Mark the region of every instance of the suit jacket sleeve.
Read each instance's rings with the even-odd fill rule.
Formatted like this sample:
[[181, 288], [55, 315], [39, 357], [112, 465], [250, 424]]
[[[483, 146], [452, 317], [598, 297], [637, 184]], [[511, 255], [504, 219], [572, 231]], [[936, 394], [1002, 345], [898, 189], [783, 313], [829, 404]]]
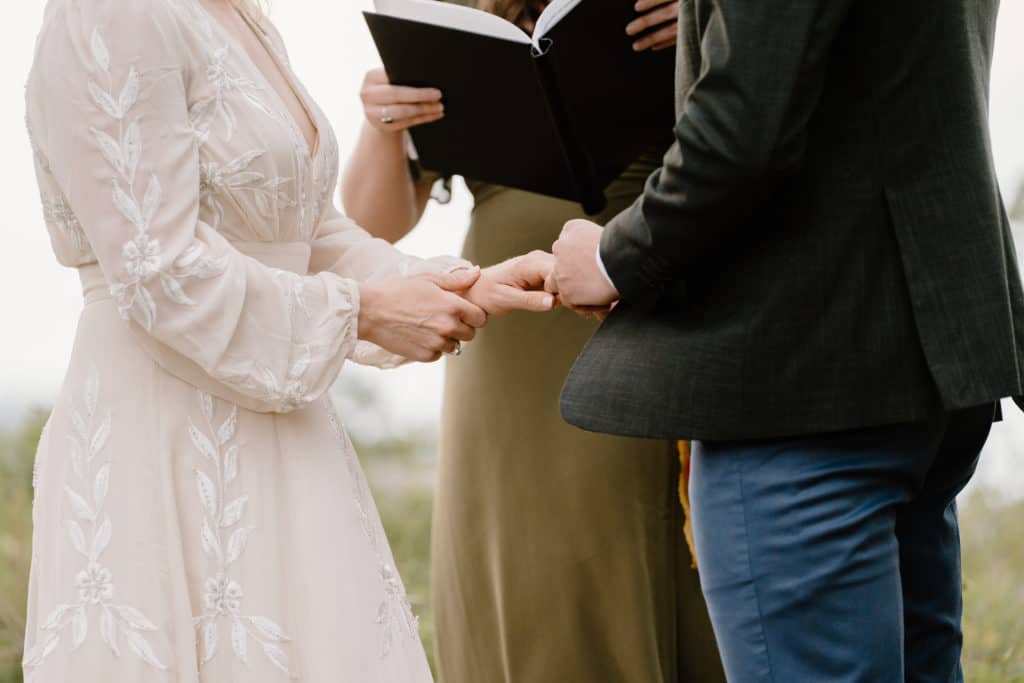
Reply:
[[701, 40], [700, 74], [688, 93], [675, 129], [675, 142], [664, 158], [663, 166], [649, 178], [643, 196], [608, 224], [601, 243], [601, 259], [624, 300], [649, 299], [680, 283], [683, 275], [750, 230], [758, 229], [758, 209], [770, 199], [777, 184], [801, 166], [806, 144], [806, 129], [823, 89], [829, 52], [852, 0], [788, 0], [779, 3], [760, 0], [713, 0], [708, 3], [709, 18]]

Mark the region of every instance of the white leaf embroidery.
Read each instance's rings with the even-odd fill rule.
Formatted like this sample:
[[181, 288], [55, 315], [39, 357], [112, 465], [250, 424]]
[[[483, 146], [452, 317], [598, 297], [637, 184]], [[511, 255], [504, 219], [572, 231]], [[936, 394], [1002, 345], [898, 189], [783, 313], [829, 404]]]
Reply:
[[94, 29], [91, 35], [90, 45], [93, 58], [97, 66], [103, 71], [109, 73], [110, 63], [110, 57], [109, 52], [102, 38], [97, 29]]
[[87, 615], [84, 605], [77, 608], [72, 619], [72, 650], [77, 649], [84, 641], [88, 632], [88, 622]]
[[[81, 519], [89, 521], [94, 520], [95, 514], [88, 502], [76, 492], [65, 484], [64, 490], [70, 501], [72, 509], [75, 515]], [[82, 534], [82, 547], [84, 547], [84, 534]], [[78, 526], [78, 533], [81, 534], [81, 528]]]
[[[212, 422], [213, 418], [213, 412], [212, 397], [208, 394], [199, 391], [200, 404], [201, 410], [203, 415], [208, 422]], [[191, 251], [196, 245], [192, 244], [187, 251]]]
[[189, 417], [188, 424], [188, 429], [192, 442], [201, 454], [213, 462], [217, 463], [217, 451], [208, 437], [199, 430]]
[[238, 658], [244, 662], [247, 662], [247, 648], [248, 634], [240, 620], [236, 617], [232, 620], [231, 631], [231, 635], [232, 647]]
[[109, 438], [111, 431], [111, 417], [109, 412], [97, 429], [89, 443], [89, 454], [87, 459], [90, 463], [95, 456], [99, 454], [105, 447]]
[[111, 464], [106, 462], [98, 471], [94, 482], [93, 501], [97, 509], [102, 508], [106, 496], [109, 488], [109, 483]]
[[[136, 119], [129, 126], [125, 133], [122, 145], [124, 165], [127, 175], [129, 183], [133, 183], [141, 153], [141, 138], [138, 120]], [[147, 225], [151, 217], [147, 216]]]
[[114, 180], [113, 187], [113, 200], [115, 205], [124, 217], [140, 230], [144, 228], [144, 222], [138, 206], [135, 201], [131, 196], [124, 192], [118, 183]]
[[290, 639], [280, 625], [273, 621], [265, 617], [251, 617], [250, 621], [259, 631], [264, 637], [276, 642], [288, 642]]
[[203, 505], [211, 519], [216, 519], [219, 502], [216, 487], [212, 480], [203, 471], [196, 469], [195, 471], [198, 494]]
[[232, 406], [232, 411], [219, 428], [217, 434], [219, 444], [223, 446], [234, 437], [236, 431], [237, 421], [237, 415], [238, 411], [237, 406]]
[[81, 449], [77, 441], [73, 437], [69, 436], [68, 439], [71, 459], [74, 473], [78, 477], [82, 477], [83, 472], [82, 467], [83, 461]]
[[233, 526], [239, 522], [244, 512], [245, 505], [248, 499], [248, 495], [243, 495], [225, 506], [221, 522], [221, 527], [226, 528]]
[[120, 653], [118, 645], [116, 631], [113, 616], [109, 610], [103, 609], [100, 620], [100, 630], [102, 639], [110, 648], [115, 655], [119, 657]]
[[118, 100], [119, 111], [122, 117], [136, 104], [139, 91], [139, 76], [134, 66], [132, 66]]
[[76, 551], [87, 557], [85, 537], [80, 525], [75, 520], [66, 520], [66, 524], [72, 544]]
[[37, 666], [54, 651], [59, 643], [59, 635], [55, 633], [49, 633], [44, 641], [27, 653], [23, 661], [24, 668], [32, 668]]
[[65, 615], [68, 613], [72, 606], [65, 604], [61, 604], [51, 612], [41, 627], [44, 630], [50, 630], [62, 628]]
[[123, 175], [125, 172], [125, 162], [121, 147], [111, 136], [97, 129], [91, 129], [95, 139], [104, 157], [113, 168]]
[[133, 651], [141, 658], [155, 668], [162, 671], [168, 670], [167, 668], [157, 657], [149, 642], [140, 634], [136, 631], [132, 630], [126, 630], [125, 633], [126, 638]]
[[156, 631], [157, 627], [149, 620], [136, 608], [126, 605], [119, 605], [115, 607], [120, 617], [128, 623], [133, 628], [139, 630]]
[[228, 543], [228, 547], [227, 564], [233, 563], [240, 557], [246, 545], [248, 536], [251, 530], [250, 528], [244, 527], [234, 531], [230, 537]]
[[155, 302], [152, 296], [145, 287], [137, 286], [137, 293], [142, 306], [143, 316], [143, 325], [146, 330], [151, 330], [156, 318], [156, 309]]
[[166, 295], [174, 302], [180, 305], [191, 306], [195, 305], [194, 301], [186, 295], [179, 282], [174, 277], [160, 272], [160, 281]]
[[202, 546], [205, 552], [214, 556], [219, 562], [222, 557], [222, 552], [219, 539], [214, 533], [205, 519], [202, 521], [201, 536]]
[[162, 189], [157, 176], [153, 173], [147, 186], [143, 200], [143, 210], [142, 214], [144, 223], [147, 228], [150, 225], [161, 200]]
[[287, 675], [290, 675], [288, 657], [284, 650], [274, 644], [268, 643], [261, 643], [265, 654], [275, 666]]
[[73, 427], [76, 434], [82, 441], [88, 442], [89, 438], [88, 429], [85, 422], [80, 413], [76, 410], [72, 409], [70, 416], [72, 421]]
[[211, 619], [203, 629], [203, 636], [204, 652], [203, 661], [206, 662], [210, 661], [216, 653], [219, 636], [219, 631], [217, 622]]
[[122, 118], [121, 114], [116, 103], [109, 93], [102, 89], [91, 80], [88, 85], [88, 89], [95, 104], [108, 115], [118, 120]]
[[99, 382], [98, 373], [95, 366], [90, 366], [86, 381], [85, 390], [85, 399], [88, 417], [94, 417], [98, 400], [99, 388]]
[[97, 562], [99, 558], [108, 546], [112, 536], [112, 527], [110, 519], [106, 518], [100, 527], [93, 539], [90, 550], [90, 561]]
[[226, 450], [224, 457], [224, 473], [225, 483], [231, 483], [236, 477], [238, 473], [238, 463], [239, 447], [236, 445], [231, 445]]

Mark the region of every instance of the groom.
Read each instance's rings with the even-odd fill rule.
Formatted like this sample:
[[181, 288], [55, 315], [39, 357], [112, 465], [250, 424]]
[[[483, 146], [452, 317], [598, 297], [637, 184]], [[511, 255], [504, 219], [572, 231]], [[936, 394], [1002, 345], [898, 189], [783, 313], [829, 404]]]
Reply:
[[580, 220], [569, 223], [554, 248], [557, 263], [548, 283], [567, 305], [593, 310], [619, 303], [582, 354], [565, 387], [561, 405], [567, 421], [592, 431], [695, 441], [691, 484], [697, 555], [704, 589], [730, 683], [959, 683], [962, 601], [955, 497], [971, 476], [1001, 397], [1024, 394], [1024, 302], [1011, 232], [995, 179], [987, 130], [987, 92], [998, 0], [682, 0], [676, 141], [636, 204], [603, 228]]

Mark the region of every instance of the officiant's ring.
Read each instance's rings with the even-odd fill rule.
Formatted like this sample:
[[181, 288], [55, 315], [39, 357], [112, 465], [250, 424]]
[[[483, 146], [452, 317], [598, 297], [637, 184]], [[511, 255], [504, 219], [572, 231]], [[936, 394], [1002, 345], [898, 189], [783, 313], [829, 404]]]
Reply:
[[447, 354], [456, 357], [461, 356], [463, 350], [462, 346], [461, 341], [455, 341], [455, 345], [452, 351]]
[[387, 108], [384, 108], [381, 113], [380, 122], [384, 125], [389, 125], [395, 122], [395, 118], [387, 114]]

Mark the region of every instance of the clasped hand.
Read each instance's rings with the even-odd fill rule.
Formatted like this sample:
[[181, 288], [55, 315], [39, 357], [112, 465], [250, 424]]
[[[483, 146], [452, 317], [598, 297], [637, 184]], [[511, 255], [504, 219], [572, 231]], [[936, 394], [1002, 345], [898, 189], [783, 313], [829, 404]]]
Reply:
[[405, 358], [423, 362], [436, 361], [444, 353], [452, 353], [461, 342], [471, 341], [491, 316], [500, 316], [516, 310], [539, 312], [549, 311], [555, 307], [557, 297], [543, 290], [544, 280], [554, 266], [554, 256], [541, 251], [536, 251], [484, 269], [476, 267], [460, 269], [444, 274], [422, 274], [392, 278], [375, 283], [364, 283], [360, 287], [359, 337]]

